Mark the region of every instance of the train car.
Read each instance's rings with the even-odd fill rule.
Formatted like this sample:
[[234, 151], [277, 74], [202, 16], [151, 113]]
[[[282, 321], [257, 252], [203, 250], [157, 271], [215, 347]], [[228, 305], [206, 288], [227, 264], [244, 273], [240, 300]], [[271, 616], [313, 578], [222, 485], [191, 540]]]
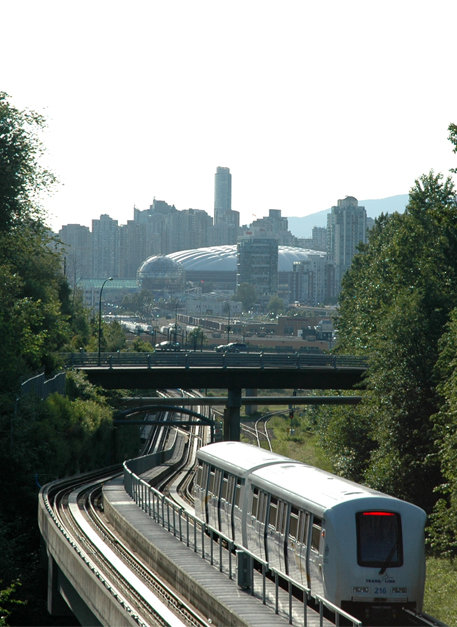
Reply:
[[231, 539], [245, 546], [247, 541], [246, 534], [247, 526], [244, 519], [247, 509], [242, 500], [247, 493], [244, 489], [246, 479], [252, 471], [267, 465], [273, 465], [287, 461], [287, 458], [257, 447], [251, 447], [247, 450], [244, 444], [237, 442], [221, 442], [201, 447], [197, 453], [197, 468], [194, 483], [195, 512], [198, 517]]
[[[244, 546], [267, 561], [269, 565], [283, 572], [343, 609], [360, 618], [391, 621], [403, 606], [420, 612], [422, 608], [425, 574], [424, 531], [426, 515], [419, 507], [305, 464], [241, 443], [222, 442], [201, 448], [198, 453], [199, 465], [196, 482], [200, 505], [196, 512], [203, 520]], [[229, 485], [230, 477], [234, 477], [237, 487], [230, 492]]]

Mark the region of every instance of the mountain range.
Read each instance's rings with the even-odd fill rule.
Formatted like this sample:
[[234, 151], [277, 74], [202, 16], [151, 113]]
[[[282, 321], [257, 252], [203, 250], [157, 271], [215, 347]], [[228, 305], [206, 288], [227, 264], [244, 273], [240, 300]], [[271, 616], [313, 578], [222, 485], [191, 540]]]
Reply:
[[[382, 213], [392, 213], [397, 212], [402, 213], [407, 205], [409, 198], [409, 194], [402, 194], [380, 199], [359, 200], [359, 206], [364, 206], [368, 217], [372, 218], [376, 218]], [[294, 236], [304, 238], [312, 238], [312, 227], [327, 227], [327, 214], [332, 210], [330, 208], [301, 217], [287, 217], [288, 221], [288, 228]]]

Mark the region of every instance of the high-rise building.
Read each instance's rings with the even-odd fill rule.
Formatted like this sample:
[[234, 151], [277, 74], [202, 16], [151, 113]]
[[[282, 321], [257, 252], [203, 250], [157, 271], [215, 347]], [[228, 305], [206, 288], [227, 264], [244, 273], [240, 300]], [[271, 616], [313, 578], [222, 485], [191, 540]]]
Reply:
[[367, 218], [364, 206], [359, 206], [356, 198], [349, 196], [344, 199], [338, 200], [337, 206], [333, 206], [327, 217], [327, 232], [328, 258], [329, 262], [334, 264], [335, 270], [335, 292], [337, 296], [341, 288], [341, 282], [344, 274], [350, 266], [359, 245], [367, 241]]
[[264, 229], [270, 233], [273, 237], [278, 238], [279, 245], [295, 245], [296, 239], [288, 229], [288, 220], [286, 217], [282, 217], [280, 209], [269, 209], [269, 215], [255, 220], [251, 223], [251, 228], [259, 228]]
[[239, 238], [237, 246], [237, 287], [244, 283], [251, 285], [255, 288], [258, 301], [262, 303], [268, 302], [269, 298], [278, 293], [278, 239], [270, 236], [272, 234], [251, 231], [247, 231], [245, 235]]
[[91, 234], [88, 227], [77, 224], [69, 224], [63, 226], [58, 234], [60, 240], [64, 245], [63, 255], [65, 262], [65, 269], [66, 275], [70, 284], [74, 285], [79, 278], [88, 278], [92, 276], [92, 255]]
[[222, 167], [218, 166], [215, 176], [214, 214], [214, 223], [217, 225], [221, 220], [225, 222], [224, 218], [231, 210], [231, 199], [232, 185], [230, 169], [226, 167]]
[[106, 214], [102, 214], [99, 220], [92, 220], [92, 234], [93, 268], [92, 275], [94, 278], [113, 277], [119, 277], [120, 271], [120, 236], [119, 232], [118, 221], [111, 218]]
[[297, 301], [303, 304], [314, 306], [328, 302], [327, 284], [329, 275], [328, 270], [327, 255], [323, 252], [317, 252], [314, 254], [310, 254], [307, 260], [299, 261], [293, 263], [293, 271], [290, 275], [290, 299], [293, 303]]
[[232, 178], [229, 168], [218, 166], [215, 176], [214, 215], [214, 220], [213, 239], [212, 244], [217, 245], [233, 244], [236, 243], [239, 229], [239, 212], [232, 211], [231, 207], [232, 199]]

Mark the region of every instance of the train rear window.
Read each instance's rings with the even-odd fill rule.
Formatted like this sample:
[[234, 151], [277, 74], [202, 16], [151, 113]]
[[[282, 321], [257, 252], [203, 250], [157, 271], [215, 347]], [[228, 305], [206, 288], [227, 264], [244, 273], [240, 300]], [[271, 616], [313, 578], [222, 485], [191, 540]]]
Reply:
[[399, 514], [385, 511], [365, 511], [356, 514], [357, 526], [357, 545], [358, 563], [360, 566], [379, 567], [383, 570], [389, 567], [397, 567], [403, 565], [403, 558], [401, 524], [401, 519]]

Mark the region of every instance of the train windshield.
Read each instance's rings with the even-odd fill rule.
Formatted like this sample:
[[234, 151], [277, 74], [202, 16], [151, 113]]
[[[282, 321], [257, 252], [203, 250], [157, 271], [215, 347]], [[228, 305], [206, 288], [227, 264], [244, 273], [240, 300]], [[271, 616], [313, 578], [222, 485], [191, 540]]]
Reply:
[[357, 513], [356, 517], [357, 521], [357, 542], [358, 564], [362, 566], [375, 567], [380, 567], [383, 573], [387, 567], [397, 567], [402, 565], [403, 561], [402, 536], [401, 529], [401, 519], [398, 513], [383, 511], [367, 511]]

